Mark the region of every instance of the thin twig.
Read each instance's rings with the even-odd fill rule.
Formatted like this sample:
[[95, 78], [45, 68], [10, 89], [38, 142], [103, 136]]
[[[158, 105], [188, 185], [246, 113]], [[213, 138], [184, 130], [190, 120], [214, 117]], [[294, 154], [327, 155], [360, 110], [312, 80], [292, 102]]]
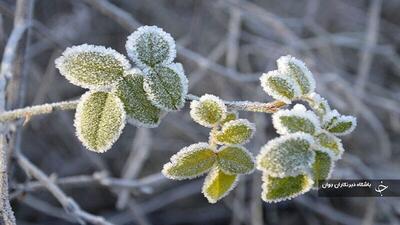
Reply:
[[104, 225], [113, 225], [108, 222], [102, 217], [94, 215], [82, 210], [79, 206], [73, 199], [69, 197], [43, 172], [32, 163], [23, 155], [17, 151], [16, 156], [19, 164], [27, 173], [35, 178], [46, 187], [49, 192], [58, 200], [68, 214], [73, 215], [77, 222], [82, 223], [89, 222], [93, 224]]

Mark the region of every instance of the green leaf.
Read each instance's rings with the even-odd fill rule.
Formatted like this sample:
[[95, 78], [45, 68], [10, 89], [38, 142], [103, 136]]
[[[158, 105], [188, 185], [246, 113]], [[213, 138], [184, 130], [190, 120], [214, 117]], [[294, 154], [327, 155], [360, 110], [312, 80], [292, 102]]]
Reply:
[[152, 128], [158, 126], [161, 120], [162, 113], [160, 109], [155, 106], [148, 100], [145, 92], [143, 88], [143, 74], [138, 70], [130, 70], [132, 71], [127, 71], [124, 77], [118, 84], [115, 89], [115, 93], [121, 100], [124, 104], [124, 108], [126, 112], [127, 116], [127, 121], [136, 126], [143, 127]]
[[219, 123], [222, 125], [223, 125], [228, 122], [238, 119], [238, 113], [236, 112], [227, 112], [226, 115], [225, 119], [224, 119]]
[[202, 190], [202, 192], [206, 198], [207, 198], [210, 203], [216, 203], [216, 202], [224, 197], [236, 186], [238, 178], [238, 175], [230, 175], [225, 173], [216, 167], [207, 175]]
[[144, 68], [148, 66], [153, 67], [160, 64], [165, 65], [172, 63], [176, 56], [176, 49], [175, 42], [169, 33], [167, 33], [162, 29], [155, 26], [143, 26], [129, 36], [127, 40], [126, 45], [127, 52], [129, 56], [140, 68]]
[[310, 176], [305, 174], [301, 174], [296, 176], [290, 176], [282, 178], [274, 177], [264, 173], [263, 178], [264, 183], [262, 184], [263, 191], [261, 196], [263, 200], [270, 203], [273, 202], [278, 202], [291, 199], [307, 192], [311, 189], [313, 185], [313, 181]]
[[302, 61], [299, 60], [289, 55], [288, 56], [284, 56], [280, 57], [277, 61], [279, 73], [280, 71], [282, 74], [290, 76], [296, 83], [300, 88], [302, 96], [303, 95], [314, 92], [315, 88], [315, 81], [312, 74]]
[[217, 156], [219, 167], [223, 171], [228, 174], [246, 174], [251, 173], [254, 169], [254, 161], [253, 157], [249, 151], [245, 148], [241, 146], [237, 145], [238, 146], [225, 146], [221, 147], [217, 153]]
[[331, 173], [333, 169], [334, 163], [330, 155], [330, 153], [320, 151], [316, 151], [315, 161], [312, 166], [312, 170], [314, 183], [314, 187], [317, 188], [318, 186], [318, 181], [320, 180], [324, 180], [329, 179]]
[[278, 71], [274, 70], [276, 71], [271, 71], [267, 73], [265, 73], [260, 77], [261, 85], [266, 93], [278, 100], [280, 100], [288, 104], [290, 104], [293, 99], [297, 96], [298, 96], [300, 92], [299, 88], [290, 77], [285, 76]]
[[261, 170], [275, 177], [295, 176], [309, 169], [314, 161], [315, 156], [315, 152], [310, 148], [314, 142], [314, 140], [312, 136], [308, 134], [300, 132], [279, 137], [269, 141], [266, 145], [263, 146], [257, 158], [257, 169]]
[[340, 159], [344, 151], [343, 146], [340, 139], [331, 134], [325, 132], [316, 136], [317, 144], [320, 146], [319, 149], [322, 149], [327, 152], [331, 153], [332, 158], [336, 159], [334, 160]]
[[117, 96], [111, 93], [103, 92], [87, 91], [81, 98], [76, 111], [74, 124], [76, 128], [78, 138], [89, 150], [101, 153], [106, 151], [111, 148], [112, 144], [118, 139], [125, 124], [125, 113], [123, 104]]
[[355, 129], [357, 122], [355, 117], [351, 116], [344, 116], [342, 115], [330, 125], [327, 129], [327, 130], [335, 135], [340, 136], [345, 135], [350, 133]]
[[255, 125], [247, 120], [245, 119], [238, 119], [226, 123], [223, 125], [222, 130], [215, 133], [214, 136], [215, 140], [220, 144], [243, 144], [247, 142], [251, 139], [254, 134], [255, 130]]
[[273, 114], [272, 118], [273, 120], [273, 124], [279, 134], [285, 134], [299, 132], [303, 132], [307, 133], [312, 134], [319, 132], [321, 126], [318, 118], [316, 114], [312, 111], [307, 110], [304, 106], [300, 104], [296, 104], [292, 110], [281, 110]]
[[200, 176], [209, 171], [213, 166], [217, 159], [216, 153], [214, 151], [209, 145], [208, 143], [196, 143], [198, 144], [193, 144], [180, 150], [179, 152], [171, 157], [171, 162], [164, 165], [162, 172], [168, 178], [177, 180], [190, 179]]
[[181, 109], [184, 105], [185, 101], [185, 97], [187, 93], [187, 85], [188, 81], [184, 74], [183, 70], [180, 64], [173, 64], [166, 66], [156, 66], [155, 68], [149, 69], [145, 71], [146, 76], [144, 78], [144, 89], [146, 93], [149, 100], [156, 106], [164, 110], [169, 111], [177, 110]]
[[83, 44], [84, 45], [75, 46], [68, 48], [63, 52], [63, 56], [56, 59], [55, 63], [61, 74], [73, 84], [86, 88], [93, 89], [105, 89], [109, 88], [119, 81], [120, 78], [122, 78], [124, 70], [130, 69], [130, 65], [127, 59], [123, 55], [110, 48], [106, 48], [102, 46], [98, 46]]
[[216, 125], [223, 120], [226, 116], [226, 107], [222, 100], [216, 96], [207, 94], [201, 97], [198, 101], [196, 100], [192, 101], [190, 107], [191, 109], [190, 114], [194, 121], [204, 126], [208, 127], [212, 127]]

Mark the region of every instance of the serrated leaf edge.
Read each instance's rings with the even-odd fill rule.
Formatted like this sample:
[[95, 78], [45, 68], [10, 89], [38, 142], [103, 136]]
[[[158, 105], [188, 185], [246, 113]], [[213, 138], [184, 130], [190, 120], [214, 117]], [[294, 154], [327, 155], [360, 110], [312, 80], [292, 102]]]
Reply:
[[205, 95], [201, 96], [199, 100], [193, 100], [190, 105], [190, 115], [194, 121], [205, 127], [212, 127], [216, 125], [216, 124], [207, 123], [197, 116], [199, 115], [196, 114], [196, 110], [202, 102], [211, 100], [211, 101], [215, 102], [219, 105], [222, 110], [222, 114], [223, 114], [220, 120], [221, 121], [223, 121], [226, 117], [227, 112], [227, 108], [223, 101], [218, 97], [214, 95], [208, 94], [203, 94]]
[[264, 91], [268, 94], [275, 99], [281, 100], [287, 104], [291, 103], [293, 99], [290, 99], [285, 96], [284, 96], [277, 92], [269, 86], [267, 80], [271, 77], [277, 77], [285, 80], [289, 83], [293, 90], [294, 94], [294, 98], [295, 98], [301, 94], [300, 88], [293, 80], [293, 79], [280, 73], [278, 70], [273, 70], [275, 71], [270, 71], [266, 73], [265, 74], [264, 72], [260, 78], [261, 85]]
[[[227, 148], [232, 147], [240, 148], [244, 153], [248, 155], [253, 163], [253, 167], [252, 170], [251, 170], [246, 173], [242, 173], [241, 175], [245, 175], [253, 173], [256, 168], [255, 163], [255, 158], [251, 152], [246, 148], [240, 145], [227, 145], [220, 147], [216, 152], [217, 154], [221, 152], [222, 151]], [[226, 171], [221, 167], [218, 168], [223, 171], [225, 173], [231, 175], [238, 175], [240, 174], [229, 173], [231, 172]]]
[[229, 121], [225, 123], [222, 127], [221, 131], [216, 132], [215, 137], [215, 142], [220, 145], [226, 144], [223, 142], [221, 142], [217, 140], [217, 136], [224, 133], [224, 131], [228, 129], [232, 126], [243, 124], [250, 128], [251, 129], [251, 133], [249, 137], [244, 141], [238, 144], [243, 144], [241, 145], [248, 143], [253, 137], [255, 133], [256, 129], [256, 127], [254, 123], [252, 123], [246, 119], [237, 119], [235, 120]]

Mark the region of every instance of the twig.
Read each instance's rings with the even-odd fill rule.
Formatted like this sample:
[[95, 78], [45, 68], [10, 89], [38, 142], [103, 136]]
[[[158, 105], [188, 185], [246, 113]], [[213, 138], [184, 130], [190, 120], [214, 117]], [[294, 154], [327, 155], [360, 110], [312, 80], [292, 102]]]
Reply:
[[0, 122], [10, 121], [15, 120], [21, 118], [29, 118], [32, 116], [38, 115], [47, 114], [51, 113], [55, 111], [71, 110], [75, 109], [79, 101], [80, 100], [74, 100], [70, 101], [66, 101], [54, 103], [40, 105], [18, 109], [10, 111], [7, 111], [0, 114]]
[[[3, 122], [15, 120], [21, 118], [29, 118], [32, 116], [52, 113], [52, 112], [56, 111], [71, 110], [75, 109], [79, 101], [80, 100], [74, 100], [70, 101], [67, 101], [40, 105], [13, 110], [0, 113], [0, 123]], [[281, 101], [276, 101], [268, 103], [255, 102], [245, 101], [224, 101], [227, 106], [234, 110], [256, 112], [273, 113], [287, 105]], [[188, 100], [195, 100], [200, 99], [196, 95], [188, 94], [186, 98]]]
[[[129, 180], [136, 178], [140, 171], [142, 167], [150, 152], [151, 142], [151, 137], [150, 130], [145, 128], [138, 128], [133, 142], [132, 150], [128, 158], [125, 163], [125, 166], [123, 172], [122, 178]], [[129, 201], [129, 190], [123, 190], [118, 193], [117, 208], [121, 209], [126, 207], [126, 206]]]
[[25, 156], [18, 152], [16, 155], [19, 164], [27, 173], [35, 178], [46, 187], [51, 194], [58, 200], [65, 210], [68, 213], [73, 216], [80, 224], [85, 224], [85, 222], [89, 222], [93, 224], [104, 225], [113, 225], [108, 222], [102, 217], [94, 215], [82, 210], [79, 206], [73, 199], [69, 197], [46, 175], [38, 168], [28, 160]]
[[[4, 49], [4, 52], [1, 64], [0, 77], [0, 112], [4, 112], [6, 105], [6, 90], [7, 80], [12, 77], [12, 69], [14, 60], [16, 56], [18, 45], [28, 25], [28, 19], [33, 1], [29, 0], [17, 0], [16, 11], [14, 19], [14, 27]], [[9, 202], [8, 184], [7, 165], [7, 144], [5, 139], [6, 127], [4, 124], [0, 124], [0, 202], [0, 208], [3, 222], [7, 225], [16, 224], [15, 217]]]
[[372, 0], [369, 12], [369, 17], [365, 45], [361, 54], [361, 61], [359, 65], [356, 83], [356, 92], [360, 94], [364, 93], [364, 89], [368, 80], [368, 77], [373, 57], [372, 51], [375, 47], [377, 40], [378, 36], [379, 24], [379, 19], [382, 4], [382, 0]]

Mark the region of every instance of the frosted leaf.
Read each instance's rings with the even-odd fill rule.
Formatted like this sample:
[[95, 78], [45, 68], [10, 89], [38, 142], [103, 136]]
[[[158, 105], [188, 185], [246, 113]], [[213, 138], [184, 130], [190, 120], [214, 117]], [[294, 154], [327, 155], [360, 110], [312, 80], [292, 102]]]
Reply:
[[331, 157], [336, 160], [341, 158], [341, 154], [342, 155], [344, 151], [342, 143], [340, 139], [329, 133], [325, 132], [324, 132], [316, 136], [316, 142], [319, 146], [318, 148], [319, 150], [323, 150], [332, 154]]
[[95, 89], [106, 89], [112, 87], [123, 75], [124, 70], [130, 69], [130, 65], [127, 59], [121, 54], [110, 48], [106, 48], [102, 46], [98, 46], [83, 44], [84, 45], [75, 46], [67, 48], [63, 53], [63, 55], [55, 60], [55, 65], [63, 76], [73, 84], [84, 88]]
[[248, 174], [254, 171], [254, 160], [252, 154], [245, 148], [239, 145], [234, 145], [232, 146], [224, 146], [219, 149], [217, 153], [217, 157], [219, 168], [223, 171], [228, 174]]
[[205, 180], [202, 188], [202, 192], [209, 202], [210, 203], [215, 203], [219, 200], [228, 195], [231, 190], [233, 190], [237, 183], [239, 176], [237, 175], [230, 175], [225, 173], [216, 167], [215, 166], [207, 176]]
[[279, 71], [275, 70], [276, 71], [271, 71], [267, 73], [265, 73], [260, 77], [261, 85], [266, 93], [278, 100], [280, 100], [288, 104], [290, 104], [293, 99], [297, 96], [300, 95], [300, 90], [298, 85], [296, 85], [292, 79], [286, 76], [282, 75]]
[[191, 107], [190, 114], [194, 121], [206, 127], [212, 127], [216, 125], [224, 119], [225, 119], [227, 110], [225, 105], [221, 99], [214, 95], [204, 94], [199, 100], [195, 100], [191, 102], [190, 109]]
[[312, 178], [308, 175], [302, 174], [295, 176], [291, 176], [280, 178], [271, 176], [271, 175], [264, 173], [263, 176], [263, 182], [262, 188], [263, 190], [261, 196], [264, 201], [270, 203], [274, 203], [282, 201], [291, 199], [307, 192], [313, 187], [313, 182]]
[[186, 77], [182, 72], [179, 65], [172, 64], [167, 66], [156, 66], [155, 68], [151, 68], [144, 71], [146, 75], [144, 78], [144, 89], [147, 94], [148, 99], [156, 106], [164, 110], [169, 111], [177, 110], [181, 109], [184, 105], [187, 92], [188, 81]]
[[346, 135], [352, 132], [355, 128], [357, 124], [357, 121], [355, 117], [351, 116], [348, 116], [342, 115], [336, 119], [328, 128], [327, 126], [327, 130], [333, 134], [339, 136]]
[[223, 125], [222, 130], [215, 133], [214, 136], [215, 140], [220, 144], [242, 144], [246, 143], [251, 139], [254, 134], [255, 130], [255, 125], [247, 120], [245, 119], [238, 119], [226, 123]]
[[135, 69], [126, 72], [124, 77], [116, 86], [114, 92], [121, 100], [124, 104], [124, 106], [127, 116], [127, 121], [132, 124], [136, 126], [142, 127], [153, 128], [158, 126], [161, 120], [162, 115], [162, 111], [151, 103], [147, 98], [146, 94], [143, 88], [144, 77], [140, 70]]
[[272, 176], [277, 177], [295, 176], [307, 170], [311, 166], [314, 161], [315, 153], [311, 148], [314, 142], [313, 136], [305, 133], [299, 132], [298, 133], [290, 134], [273, 139], [263, 146], [256, 160], [257, 165], [257, 169], [261, 170], [266, 173]]
[[278, 133], [283, 135], [284, 134], [299, 132], [303, 132], [307, 133], [312, 134], [316, 133], [320, 131], [320, 124], [319, 120], [317, 116], [313, 111], [307, 110], [304, 106], [300, 104], [296, 104], [291, 110], [281, 110], [273, 114], [272, 118], [273, 124]]
[[319, 179], [320, 180], [324, 180], [329, 179], [334, 167], [334, 162], [331, 157], [331, 154], [323, 151], [318, 151], [317, 149], [316, 153], [315, 160], [311, 168], [313, 176], [314, 186], [314, 188], [318, 188]]
[[171, 162], [164, 165], [162, 172], [167, 178], [176, 180], [191, 179], [202, 175], [208, 172], [213, 166], [216, 161], [216, 155], [213, 148], [207, 143], [201, 143], [193, 144], [180, 150], [180, 151], [171, 157]]
[[226, 115], [225, 119], [224, 119], [219, 123], [222, 125], [223, 125], [228, 122], [238, 119], [238, 116], [239, 118], [238, 112], [234, 111], [230, 112], [227, 112]]
[[302, 61], [299, 60], [289, 55], [288, 56], [284, 56], [280, 57], [277, 61], [278, 69], [280, 73], [290, 76], [299, 86], [301, 91], [301, 94], [304, 95], [315, 91], [315, 81], [312, 74]]
[[125, 113], [123, 104], [119, 98], [112, 93], [103, 92], [87, 91], [81, 98], [76, 110], [74, 125], [76, 129], [78, 139], [82, 142], [85, 147], [92, 151], [100, 153], [104, 152], [111, 148], [112, 144], [118, 139], [125, 125]]
[[312, 109], [319, 115], [324, 115], [330, 111], [331, 111], [331, 109], [326, 99], [325, 99], [318, 94], [314, 92], [310, 94], [309, 95], [310, 101], [308, 101], [309, 104]]
[[165, 65], [172, 63], [176, 56], [176, 48], [174, 40], [169, 33], [167, 33], [162, 29], [155, 26], [141, 26], [138, 30], [134, 32], [129, 36], [127, 40], [126, 45], [127, 52], [130, 58], [141, 68], [145, 68], [146, 66], [153, 67], [160, 64]]

